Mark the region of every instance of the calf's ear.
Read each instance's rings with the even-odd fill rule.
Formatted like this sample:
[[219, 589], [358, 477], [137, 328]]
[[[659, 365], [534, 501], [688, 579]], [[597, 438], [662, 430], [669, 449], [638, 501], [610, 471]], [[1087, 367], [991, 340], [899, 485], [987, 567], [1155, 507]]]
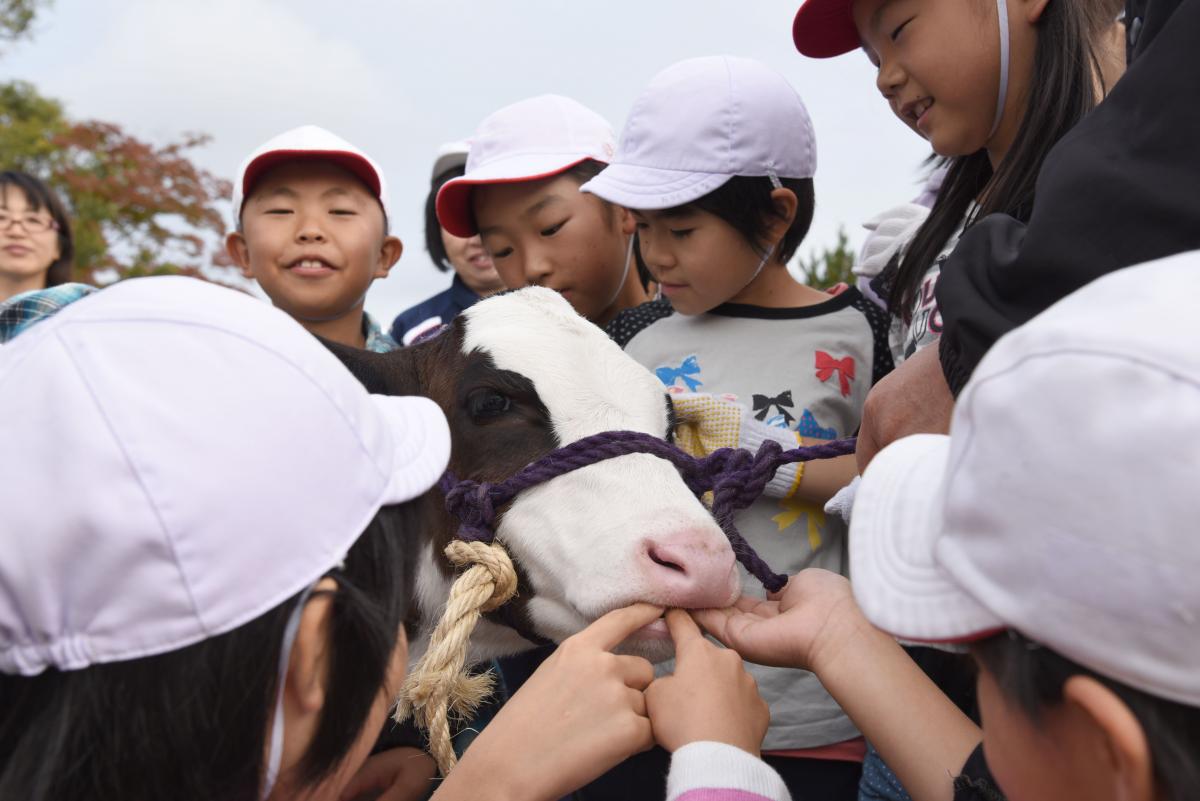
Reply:
[[317, 337], [320, 342], [338, 358], [364, 387], [372, 394], [399, 395], [413, 395], [422, 394], [411, 354], [406, 348], [387, 353], [377, 353], [356, 348]]

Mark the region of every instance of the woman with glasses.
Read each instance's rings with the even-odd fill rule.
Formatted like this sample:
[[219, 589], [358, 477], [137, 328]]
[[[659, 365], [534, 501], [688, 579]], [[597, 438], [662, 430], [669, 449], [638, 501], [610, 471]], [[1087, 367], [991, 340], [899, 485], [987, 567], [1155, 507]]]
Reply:
[[0, 303], [20, 293], [47, 288], [70, 281], [74, 249], [69, 222], [63, 203], [53, 191], [41, 181], [23, 172], [3, 170], [0, 174]]

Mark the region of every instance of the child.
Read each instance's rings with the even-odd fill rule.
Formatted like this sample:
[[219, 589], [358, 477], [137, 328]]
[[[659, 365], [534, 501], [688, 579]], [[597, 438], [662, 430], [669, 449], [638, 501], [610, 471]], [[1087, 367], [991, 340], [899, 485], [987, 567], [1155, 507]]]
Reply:
[[[450, 434], [443, 413], [427, 399], [370, 396], [338, 362], [289, 317], [240, 293], [185, 277], [128, 280], [72, 305], [0, 348], [0, 439], [27, 457], [0, 466], [0, 498], [6, 522], [0, 537], [0, 797], [27, 799], [338, 799], [378, 785], [353, 774], [366, 755], [405, 672], [409, 613], [420, 550], [418, 496], [435, 482], [449, 460]], [[671, 778], [674, 798], [693, 789], [713, 799], [747, 799], [751, 788], [784, 799], [778, 777], [754, 758], [767, 718], [750, 677], [675, 612], [670, 622], [680, 641], [680, 675], [643, 696], [654, 675], [648, 661], [609, 652], [664, 611], [644, 604], [611, 612], [562, 646], [481, 737], [436, 795], [439, 801], [475, 798], [484, 785], [492, 798], [555, 799], [658, 738], [677, 752]], [[701, 701], [683, 706], [670, 699], [700, 692]]]
[[50, 188], [33, 176], [18, 171], [2, 171], [0, 175], [0, 303], [25, 292], [44, 289], [69, 282], [74, 251], [70, 222], [62, 202]]
[[281, 134], [258, 148], [241, 165], [234, 185], [233, 208], [236, 230], [227, 237], [227, 252], [246, 277], [255, 279], [274, 305], [288, 313], [313, 334], [350, 346], [384, 353], [398, 346], [362, 309], [366, 294], [373, 280], [385, 277], [403, 252], [400, 239], [390, 236], [386, 181], [382, 172], [370, 157], [345, 141], [316, 126], [304, 126]]
[[420, 336], [451, 320], [480, 299], [505, 288], [478, 235], [467, 238], [454, 236], [440, 226], [436, 213], [436, 197], [441, 187], [450, 180], [464, 175], [469, 146], [467, 142], [451, 142], [440, 148], [434, 164], [430, 187], [425, 204], [425, 234], [426, 248], [438, 271], [453, 270], [454, 276], [450, 288], [400, 313], [393, 322], [390, 334], [395, 341], [407, 345]]
[[[643, 258], [669, 304], [651, 303], [618, 316], [608, 330], [635, 358], [655, 371], [668, 389], [735, 394], [753, 401], [752, 417], [780, 428], [783, 439], [794, 448], [800, 438], [831, 439], [853, 434], [868, 387], [890, 368], [884, 315], [854, 289], [834, 297], [796, 282], [785, 267], [808, 230], [813, 211], [814, 135], [804, 104], [783, 77], [758, 62], [727, 56], [682, 61], [656, 76], [633, 106], [612, 165], [582, 189], [633, 210]], [[853, 798], [863, 746], [853, 726], [809, 672], [750, 667], [771, 707], [771, 728], [763, 747], [796, 795], [827, 798]], [[852, 460], [806, 465], [780, 499], [762, 498], [738, 518], [739, 529], [774, 569], [792, 571], [815, 564], [843, 571], [845, 540], [839, 521], [826, 520], [820, 505], [853, 474]], [[837, 479], [821, 478], [832, 469]]]
[[[1194, 797], [1200, 770], [1195, 744], [1200, 738], [1200, 644], [1196, 629], [1200, 613], [1200, 546], [1192, 532], [1200, 512], [1194, 487], [1200, 468], [1200, 362], [1193, 344], [1200, 335], [1190, 290], [1200, 291], [1200, 251], [1114, 272], [1079, 290], [995, 344], [960, 395], [950, 435], [915, 435], [882, 450], [865, 473], [853, 510], [851, 546], [854, 604], [845, 580], [817, 570], [794, 577], [777, 604], [743, 600], [736, 609], [696, 613], [703, 626], [748, 659], [813, 668], [898, 773], [914, 799], [999, 799], [997, 788], [1015, 801], [1068, 798], [1176, 801]], [[977, 665], [982, 731], [939, 694], [889, 637], [866, 622], [906, 639], [967, 644]], [[1149, 410], [1172, 425], [1146, 427], [1137, 438], [1112, 436], [1111, 420], [1125, 418], [1130, 408]], [[1114, 479], [1112, 465], [1129, 467]]]
[[0, 438], [29, 457], [0, 476], [6, 521], [0, 558], [0, 796], [7, 798], [246, 798], [335, 797], [372, 745], [404, 671], [406, 621], [416, 564], [415, 511], [406, 503], [434, 483], [449, 459], [449, 431], [440, 410], [426, 399], [370, 397], [336, 359], [285, 315], [236, 291], [172, 276], [126, 281], [73, 304], [0, 348]]
[[796, 14], [793, 31], [796, 48], [805, 55], [824, 58], [863, 48], [877, 70], [876, 86], [899, 119], [929, 141], [936, 155], [948, 159], [948, 169], [926, 220], [907, 235], [898, 257], [871, 283], [886, 300], [896, 323], [892, 338], [894, 357], [900, 362], [939, 338], [942, 325], [934, 293], [942, 262], [955, 245], [964, 228], [988, 214], [1002, 213], [1026, 220], [1033, 206], [1035, 178], [1047, 153], [1095, 104], [1099, 67], [1092, 45], [1097, 32], [1084, 4], [1054, 0], [1009, 8], [1010, 0], [996, 0], [994, 13], [988, 5], [985, 25], [978, 7], [951, 0], [917, 0], [905, 5], [879, 0], [808, 0]]
[[649, 299], [632, 258], [633, 223], [627, 211], [577, 191], [580, 185], [596, 175], [613, 156], [613, 133], [602, 117], [572, 99], [546, 94], [507, 106], [484, 119], [473, 139], [464, 176], [448, 181], [438, 193], [437, 212], [441, 226], [457, 238], [479, 235], [507, 288], [534, 285], [546, 286], [561, 292], [581, 315], [604, 327], [618, 312]]

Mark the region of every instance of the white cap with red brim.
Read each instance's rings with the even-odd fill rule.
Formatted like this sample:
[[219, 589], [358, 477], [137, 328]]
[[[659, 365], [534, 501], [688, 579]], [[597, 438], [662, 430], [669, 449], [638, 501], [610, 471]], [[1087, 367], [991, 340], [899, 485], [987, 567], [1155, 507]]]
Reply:
[[377, 199], [384, 213], [389, 230], [392, 219], [389, 207], [386, 179], [382, 170], [365, 152], [329, 131], [314, 125], [305, 125], [280, 134], [260, 146], [243, 161], [239, 168], [233, 186], [232, 200], [234, 224], [238, 228], [244, 202], [250, 196], [256, 182], [270, 169], [286, 162], [307, 160], [331, 162], [347, 170], [361, 180]]
[[592, 160], [607, 164], [613, 157], [615, 138], [611, 126], [598, 114], [572, 99], [556, 95], [542, 95], [504, 107], [485, 118], [471, 139], [465, 174], [446, 183], [439, 192], [436, 202], [439, 224], [454, 236], [469, 237], [478, 233], [472, 206], [472, 193], [476, 185], [518, 183], [553, 177], [585, 161]]

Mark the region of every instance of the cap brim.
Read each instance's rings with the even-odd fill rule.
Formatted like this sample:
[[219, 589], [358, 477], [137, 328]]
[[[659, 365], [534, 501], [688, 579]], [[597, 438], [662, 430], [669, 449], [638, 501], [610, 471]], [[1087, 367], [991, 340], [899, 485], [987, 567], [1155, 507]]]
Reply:
[[432, 487], [444, 472], [449, 462], [451, 443], [449, 427], [443, 412], [435, 402], [425, 397], [370, 395], [372, 400], [384, 419], [392, 437], [393, 459], [389, 482], [381, 501], [382, 505], [403, 503], [420, 495]]
[[593, 157], [585, 154], [573, 153], [559, 154], [519, 154], [490, 162], [444, 184], [439, 191], [436, 201], [437, 218], [441, 227], [451, 234], [461, 238], [471, 237], [478, 233], [471, 202], [472, 191], [476, 186], [490, 184], [520, 183], [553, 177]]
[[849, 540], [851, 577], [856, 598], [866, 617], [876, 626], [904, 640], [933, 643], [961, 643], [981, 639], [1006, 628], [1002, 620], [981, 605], [941, 567], [936, 558], [936, 546], [944, 531], [943, 510], [944, 489], [951, 441], [946, 435], [918, 434], [897, 441], [878, 453], [862, 477], [853, 508]]
[[248, 197], [256, 183], [266, 171], [281, 163], [303, 160], [312, 161], [330, 161], [347, 170], [363, 181], [377, 198], [382, 197], [382, 178], [371, 163], [361, 155], [343, 150], [317, 150], [299, 149], [297, 150], [274, 150], [263, 154], [253, 160], [244, 170], [242, 182], [242, 196]]
[[629, 208], [643, 210], [654, 210], [678, 207], [694, 201], [710, 193], [730, 180], [733, 175], [664, 169], [627, 164], [610, 164], [596, 177], [581, 186], [581, 191], [589, 192], [606, 201]]
[[853, 20], [852, 11], [853, 0], [808, 0], [798, 10], [793, 23], [793, 40], [797, 50], [803, 55], [813, 58], [831, 58], [860, 48], [861, 41]]

